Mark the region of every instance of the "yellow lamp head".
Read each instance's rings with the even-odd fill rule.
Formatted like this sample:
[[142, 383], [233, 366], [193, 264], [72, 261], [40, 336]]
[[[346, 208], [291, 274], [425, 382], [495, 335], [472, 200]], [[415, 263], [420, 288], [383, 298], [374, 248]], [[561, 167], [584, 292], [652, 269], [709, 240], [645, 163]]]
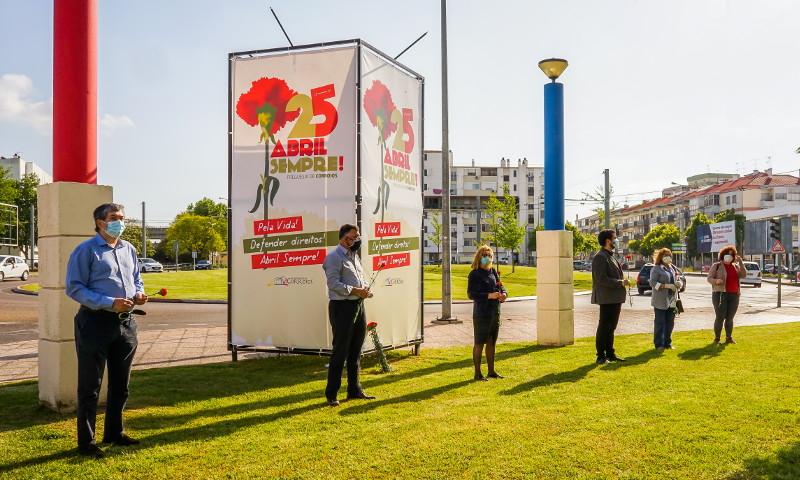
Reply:
[[555, 82], [567, 67], [568, 63], [565, 59], [552, 58], [549, 59], [543, 60], [538, 63], [539, 68], [554, 82]]

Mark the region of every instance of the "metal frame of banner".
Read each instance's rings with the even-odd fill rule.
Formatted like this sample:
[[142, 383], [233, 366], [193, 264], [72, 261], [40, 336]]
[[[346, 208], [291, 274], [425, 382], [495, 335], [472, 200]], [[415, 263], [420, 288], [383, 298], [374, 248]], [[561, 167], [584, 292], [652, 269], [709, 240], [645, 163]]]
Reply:
[[[228, 209], [229, 216], [228, 229], [228, 249], [231, 250], [232, 223], [230, 219], [231, 209], [233, 137], [233, 62], [238, 58], [263, 56], [282, 52], [289, 53], [306, 50], [315, 50], [356, 44], [358, 56], [356, 97], [360, 103], [362, 94], [361, 75], [361, 48], [365, 47], [395, 67], [399, 67], [422, 83], [421, 94], [420, 130], [423, 134], [419, 136], [420, 152], [420, 172], [421, 174], [424, 151], [424, 77], [361, 39], [352, 39], [276, 48], [234, 52], [228, 54]], [[232, 343], [232, 321], [230, 303], [232, 288], [232, 275], [233, 263], [229, 261], [228, 272], [227, 347], [231, 353], [232, 361], [238, 361], [239, 352], [278, 354], [295, 354], [329, 356], [333, 352], [329, 349], [317, 349], [286, 347], [269, 347], [250, 345], [240, 345]], [[420, 338], [395, 345], [383, 345], [383, 351], [412, 347], [414, 355], [419, 355], [420, 346], [424, 341], [424, 273], [422, 257], [424, 249], [423, 232], [421, 227], [420, 232], [420, 309], [419, 324]], [[357, 225], [361, 231], [361, 155], [360, 140], [361, 108], [357, 108], [357, 122], [359, 127], [356, 133], [356, 140], [358, 147], [356, 151], [356, 205]], [[362, 357], [375, 354], [376, 350], [373, 348], [362, 351]], [[420, 187], [420, 196], [424, 198], [424, 193]]]

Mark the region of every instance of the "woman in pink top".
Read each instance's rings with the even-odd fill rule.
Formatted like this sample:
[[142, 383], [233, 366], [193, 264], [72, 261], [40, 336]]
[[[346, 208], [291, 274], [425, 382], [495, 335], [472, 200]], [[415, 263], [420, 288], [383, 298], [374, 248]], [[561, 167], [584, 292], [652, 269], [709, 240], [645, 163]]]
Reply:
[[735, 247], [731, 245], [723, 248], [719, 253], [719, 261], [711, 267], [708, 274], [707, 281], [712, 284], [712, 300], [716, 315], [714, 325], [715, 338], [714, 343], [719, 345], [723, 322], [725, 327], [727, 344], [736, 344], [732, 337], [733, 319], [738, 309], [740, 294], [740, 279], [746, 277], [746, 268]]

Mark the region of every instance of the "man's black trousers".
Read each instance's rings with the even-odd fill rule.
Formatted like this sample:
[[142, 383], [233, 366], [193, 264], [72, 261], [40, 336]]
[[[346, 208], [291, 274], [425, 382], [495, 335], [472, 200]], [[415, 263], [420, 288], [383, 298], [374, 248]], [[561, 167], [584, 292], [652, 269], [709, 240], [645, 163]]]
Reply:
[[345, 361], [347, 365], [348, 386], [347, 391], [349, 396], [359, 394], [362, 390], [359, 380], [360, 357], [366, 333], [365, 315], [363, 305], [356, 320], [356, 314], [360, 300], [330, 300], [328, 309], [329, 319], [332, 329], [332, 352], [329, 366], [326, 393], [326, 399], [335, 399], [340, 388], [342, 373]]
[[81, 306], [75, 317], [75, 339], [78, 362], [78, 394], [77, 416], [78, 446], [84, 446], [96, 443], [95, 436], [95, 425], [99, 396], [105, 367], [108, 366], [108, 394], [103, 438], [112, 440], [120, 437], [123, 432], [122, 413], [129, 394], [129, 381], [132, 363], [138, 343], [135, 320], [132, 316], [125, 320], [120, 320], [115, 312], [97, 311]]

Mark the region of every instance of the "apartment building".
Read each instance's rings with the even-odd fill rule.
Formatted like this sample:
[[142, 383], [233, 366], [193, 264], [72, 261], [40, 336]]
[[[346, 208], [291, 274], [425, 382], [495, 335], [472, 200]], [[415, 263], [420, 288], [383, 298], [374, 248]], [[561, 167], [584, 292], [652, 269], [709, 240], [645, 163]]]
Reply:
[[[686, 185], [675, 185], [664, 189], [660, 198], [649, 200], [633, 206], [625, 206], [611, 213], [611, 226], [617, 229], [622, 255], [631, 255], [632, 260], [643, 260], [637, 255], [629, 250], [630, 240], [640, 240], [655, 226], [661, 224], [672, 224], [684, 232], [698, 212], [712, 219], [720, 212], [732, 209], [747, 216], [748, 219], [767, 218], [757, 213], [761, 211], [778, 212], [793, 212], [795, 206], [800, 208], [800, 177], [783, 174], [773, 175], [772, 169], [743, 175], [710, 173], [689, 177]], [[581, 232], [595, 234], [603, 228], [597, 214], [576, 220], [577, 226]], [[797, 214], [793, 219], [793, 248], [798, 248]]]
[[[531, 232], [544, 216], [544, 170], [542, 166], [529, 166], [526, 158], [515, 160], [501, 158], [498, 166], [476, 165], [473, 159], [469, 165], [454, 165], [453, 152], [449, 154], [451, 227], [451, 263], [471, 263], [474, 255], [488, 229], [485, 203], [492, 194], [502, 195], [502, 185], [509, 185], [509, 194], [515, 197], [519, 205], [518, 214], [519, 221]], [[425, 150], [423, 157], [423, 228], [424, 234], [423, 257], [425, 261], [438, 262], [441, 254], [435, 243], [426, 237], [433, 232], [432, 217], [441, 215], [442, 201], [442, 151]], [[527, 238], [522, 244], [515, 263], [530, 264], [533, 258], [527, 247]], [[510, 261], [511, 253], [501, 250], [494, 253], [497, 261]]]
[[40, 181], [40, 185], [50, 183], [52, 183], [52, 176], [35, 163], [26, 161], [17, 154], [15, 154], [11, 157], [0, 156], [0, 166], [6, 169], [10, 172], [10, 176], [15, 180], [20, 180], [24, 174], [36, 174]]

